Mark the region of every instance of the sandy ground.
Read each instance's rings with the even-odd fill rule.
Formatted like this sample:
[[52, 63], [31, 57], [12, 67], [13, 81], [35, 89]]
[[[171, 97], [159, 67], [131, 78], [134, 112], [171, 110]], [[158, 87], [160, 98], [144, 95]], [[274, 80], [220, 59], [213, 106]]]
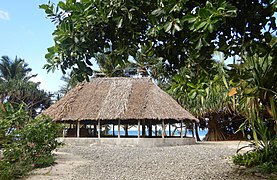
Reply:
[[136, 147], [108, 146], [109, 145], [95, 146], [76, 146], [66, 145], [59, 149], [55, 152], [57, 164], [51, 167], [35, 170], [31, 172], [30, 176], [25, 178], [28, 180], [43, 180], [98, 179], [171, 179], [255, 179], [266, 179], [264, 175], [247, 172], [244, 169], [232, 164], [231, 160], [231, 156], [235, 154], [238, 147], [241, 147], [247, 144], [246, 142], [229, 141], [223, 142], [202, 142], [195, 145], [168, 147], [140, 148]]
[[29, 177], [24, 178], [24, 179], [33, 180], [65, 180], [72, 179], [72, 176], [76, 169], [77, 168], [89, 162], [81, 157], [70, 153], [63, 152], [62, 149], [58, 149], [58, 151], [54, 152], [54, 153], [56, 157], [56, 164], [50, 167], [45, 168], [37, 169], [31, 172]]

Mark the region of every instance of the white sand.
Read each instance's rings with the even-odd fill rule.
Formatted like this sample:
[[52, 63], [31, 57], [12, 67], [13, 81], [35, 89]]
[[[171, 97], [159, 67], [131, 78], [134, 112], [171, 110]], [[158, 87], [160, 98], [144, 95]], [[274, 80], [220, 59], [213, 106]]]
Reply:
[[[31, 173], [32, 175], [27, 178], [29, 180], [67, 180], [72, 179], [76, 180], [83, 179], [142, 179], [140, 180], [151, 179], [218, 179], [263, 179], [259, 177], [250, 174], [243, 173], [239, 167], [232, 164], [230, 156], [234, 155], [238, 147], [239, 141], [227, 141], [225, 142], [206, 142], [193, 145], [169, 147], [140, 148], [136, 147], [108, 146], [109, 145], [88, 147], [80, 146], [75, 146], [66, 145], [58, 150], [57, 155], [57, 164], [51, 167], [36, 170]], [[248, 143], [242, 142], [240, 147]]]

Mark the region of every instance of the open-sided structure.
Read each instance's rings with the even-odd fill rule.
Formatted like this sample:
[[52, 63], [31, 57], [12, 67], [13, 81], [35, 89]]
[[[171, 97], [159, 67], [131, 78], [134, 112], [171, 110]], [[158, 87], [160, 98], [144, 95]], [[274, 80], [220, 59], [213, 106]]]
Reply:
[[[150, 78], [97, 78], [93, 79], [89, 82], [83, 82], [70, 91], [61, 99], [42, 113], [48, 115], [56, 122], [66, 123], [75, 128], [68, 129], [68, 136], [83, 137], [97, 137], [99, 141], [102, 137], [100, 131], [103, 125], [113, 125], [113, 134], [108, 137], [114, 137], [114, 126], [118, 126], [118, 132], [117, 137], [120, 138], [120, 128], [123, 124], [125, 127], [125, 136], [128, 136], [128, 126], [136, 126], [138, 131], [137, 136], [138, 139], [143, 137], [157, 137], [164, 139], [166, 134], [164, 126], [169, 125], [169, 131], [171, 124], [179, 123], [181, 127], [192, 123], [198, 120], [178, 104], [174, 99], [152, 82]], [[162, 134], [158, 136], [156, 125], [161, 125], [162, 129]], [[146, 134], [146, 125], [148, 128], [148, 136]], [[181, 129], [181, 138], [183, 138], [182, 127]], [[151, 130], [154, 125], [155, 131]]]

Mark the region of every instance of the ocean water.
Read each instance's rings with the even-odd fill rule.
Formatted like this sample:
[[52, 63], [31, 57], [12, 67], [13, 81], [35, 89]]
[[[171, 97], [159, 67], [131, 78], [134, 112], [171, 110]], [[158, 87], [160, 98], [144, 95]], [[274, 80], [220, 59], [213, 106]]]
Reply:
[[[198, 134], [199, 132], [199, 136], [201, 140], [205, 137], [208, 131], [207, 129], [201, 130], [203, 129], [199, 129]], [[136, 130], [128, 130], [128, 135], [131, 136], [136, 136], [138, 135], [138, 131]], [[187, 132], [187, 137], [192, 137], [192, 132], [193, 131], [189, 130]], [[120, 134], [121, 136], [125, 136], [125, 132], [124, 130], [120, 130]], [[180, 132], [176, 131], [174, 136], [178, 137], [179, 135], [180, 137]], [[116, 129], [114, 132], [115, 135], [118, 135], [118, 131]], [[113, 134], [112, 130], [111, 129], [108, 133], [111, 135]], [[152, 136], [155, 136], [155, 132], [153, 129], [152, 134]], [[149, 135], [149, 131], [146, 131], [146, 135], [148, 136]], [[166, 129], [166, 134], [169, 135], [169, 131], [167, 130]], [[142, 131], [140, 131], [140, 134], [142, 134]], [[171, 133], [173, 132], [172, 130]], [[184, 131], [183, 132], [184, 134]]]

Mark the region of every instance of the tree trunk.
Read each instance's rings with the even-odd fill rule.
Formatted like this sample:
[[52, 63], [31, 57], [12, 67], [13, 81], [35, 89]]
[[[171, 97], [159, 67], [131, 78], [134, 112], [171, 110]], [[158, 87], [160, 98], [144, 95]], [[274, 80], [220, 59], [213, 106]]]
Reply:
[[226, 138], [223, 133], [222, 130], [221, 130], [217, 120], [218, 118], [218, 114], [216, 113], [212, 113], [210, 117], [209, 116], [208, 127], [208, 132], [205, 138], [206, 141], [221, 141], [226, 140]]
[[196, 139], [197, 141], [201, 141], [200, 137], [199, 136], [198, 127], [198, 123], [195, 122], [194, 125], [195, 125], [195, 129]]
[[3, 95], [1, 98], [1, 107], [4, 112], [6, 112], [5, 106], [4, 105], [4, 101], [5, 97]]

